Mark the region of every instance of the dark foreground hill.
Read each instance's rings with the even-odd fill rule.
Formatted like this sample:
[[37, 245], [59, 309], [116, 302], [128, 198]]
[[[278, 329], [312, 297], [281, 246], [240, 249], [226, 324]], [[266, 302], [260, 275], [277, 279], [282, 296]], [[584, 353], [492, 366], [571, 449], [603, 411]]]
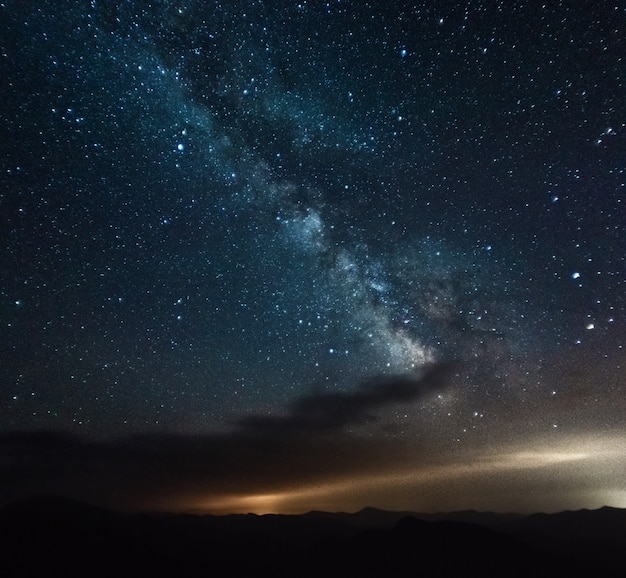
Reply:
[[185, 576], [366, 577], [421, 576], [434, 573], [438, 576], [526, 576], [618, 575], [626, 565], [626, 510], [606, 508], [598, 510], [522, 516], [466, 512], [424, 515], [367, 509], [355, 514], [334, 514], [315, 512], [300, 516], [217, 516], [123, 514], [59, 498], [41, 498], [8, 506], [0, 511], [0, 537], [1, 575], [5, 577], [62, 575], [66, 577], [85, 576], [181, 577]]

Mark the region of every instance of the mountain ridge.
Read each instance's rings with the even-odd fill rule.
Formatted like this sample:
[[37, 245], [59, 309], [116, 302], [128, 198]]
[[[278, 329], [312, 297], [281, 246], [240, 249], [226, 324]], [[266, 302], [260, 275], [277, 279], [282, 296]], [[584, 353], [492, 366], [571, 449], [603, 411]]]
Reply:
[[87, 567], [91, 576], [175, 576], [213, 569], [236, 577], [270, 573], [274, 576], [398, 576], [435, 566], [440, 576], [487, 576], [505, 572], [509, 576], [561, 576], [583, 571], [598, 574], [615, 572], [626, 564], [626, 510], [612, 508], [523, 515], [470, 511], [424, 514], [365, 508], [355, 513], [314, 511], [298, 515], [152, 513], [127, 513], [53, 496], [40, 496], [7, 505], [0, 510], [0, 548], [7, 571], [2, 576], [40, 575], [58, 567], [67, 576], [83, 575]]

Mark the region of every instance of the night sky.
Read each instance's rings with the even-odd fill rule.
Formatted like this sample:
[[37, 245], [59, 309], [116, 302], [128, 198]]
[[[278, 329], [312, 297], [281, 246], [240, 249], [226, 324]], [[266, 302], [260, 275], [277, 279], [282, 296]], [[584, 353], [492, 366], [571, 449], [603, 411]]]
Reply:
[[436, 2], [286, 1], [7, 1], [0, 3], [0, 490], [3, 501], [45, 491], [125, 508], [236, 512], [354, 511], [365, 506], [425, 512], [464, 509], [529, 512], [626, 505], [626, 5], [620, 1], [494, 1]]

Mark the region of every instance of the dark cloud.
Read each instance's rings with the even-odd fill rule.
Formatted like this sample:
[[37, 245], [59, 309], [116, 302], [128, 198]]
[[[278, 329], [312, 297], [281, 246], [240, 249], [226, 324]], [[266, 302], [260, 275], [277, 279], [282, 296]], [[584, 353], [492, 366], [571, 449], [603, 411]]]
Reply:
[[364, 382], [355, 391], [348, 393], [314, 393], [303, 396], [292, 404], [287, 415], [278, 417], [250, 416], [231, 432], [197, 436], [174, 434], [145, 434], [110, 440], [89, 440], [66, 434], [47, 432], [14, 432], [0, 435], [0, 492], [3, 502], [38, 494], [60, 494], [110, 506], [140, 508], [163, 503], [166, 496], [271, 491], [304, 483], [327, 481], [367, 473], [385, 466], [402, 463], [408, 448], [397, 441], [374, 435], [360, 436], [340, 430], [343, 426], [374, 421], [376, 411], [393, 404], [407, 403], [441, 389], [446, 382], [448, 365], [435, 365], [416, 375], [379, 378]]
[[258, 436], [248, 432], [195, 436], [175, 434], [144, 435], [102, 442], [86, 441], [69, 435], [51, 446], [46, 440], [51, 432], [41, 432], [26, 439], [20, 435], [4, 435], [0, 437], [0, 506], [16, 500], [39, 495], [61, 495], [101, 505], [125, 509], [158, 509], [185, 502], [185, 496], [212, 496], [279, 492], [304, 484], [319, 483], [366, 474], [402, 459], [403, 447], [395, 440], [361, 437], [344, 434], [333, 436]]
[[318, 392], [300, 397], [291, 405], [289, 414], [282, 416], [267, 416], [255, 415], [244, 419], [240, 423], [244, 430], [261, 434], [292, 434], [333, 431], [345, 426], [376, 420], [373, 412], [389, 405], [399, 403], [407, 403], [440, 389], [445, 385], [451, 364], [434, 364], [411, 375], [384, 376], [365, 381], [353, 392]]

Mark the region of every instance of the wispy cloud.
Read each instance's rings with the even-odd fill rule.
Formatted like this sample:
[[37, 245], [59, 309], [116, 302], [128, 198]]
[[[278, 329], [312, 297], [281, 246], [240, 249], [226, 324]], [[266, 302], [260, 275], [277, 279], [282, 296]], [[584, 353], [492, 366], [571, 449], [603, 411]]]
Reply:
[[389, 405], [407, 403], [444, 388], [451, 364], [434, 364], [409, 375], [384, 376], [364, 381], [356, 390], [349, 392], [320, 392], [308, 394], [299, 398], [290, 406], [288, 414], [283, 416], [270, 416], [254, 415], [243, 420], [239, 423], [245, 431], [262, 434], [309, 434], [313, 432], [333, 431], [348, 425], [362, 423], [376, 420], [375, 412]]

